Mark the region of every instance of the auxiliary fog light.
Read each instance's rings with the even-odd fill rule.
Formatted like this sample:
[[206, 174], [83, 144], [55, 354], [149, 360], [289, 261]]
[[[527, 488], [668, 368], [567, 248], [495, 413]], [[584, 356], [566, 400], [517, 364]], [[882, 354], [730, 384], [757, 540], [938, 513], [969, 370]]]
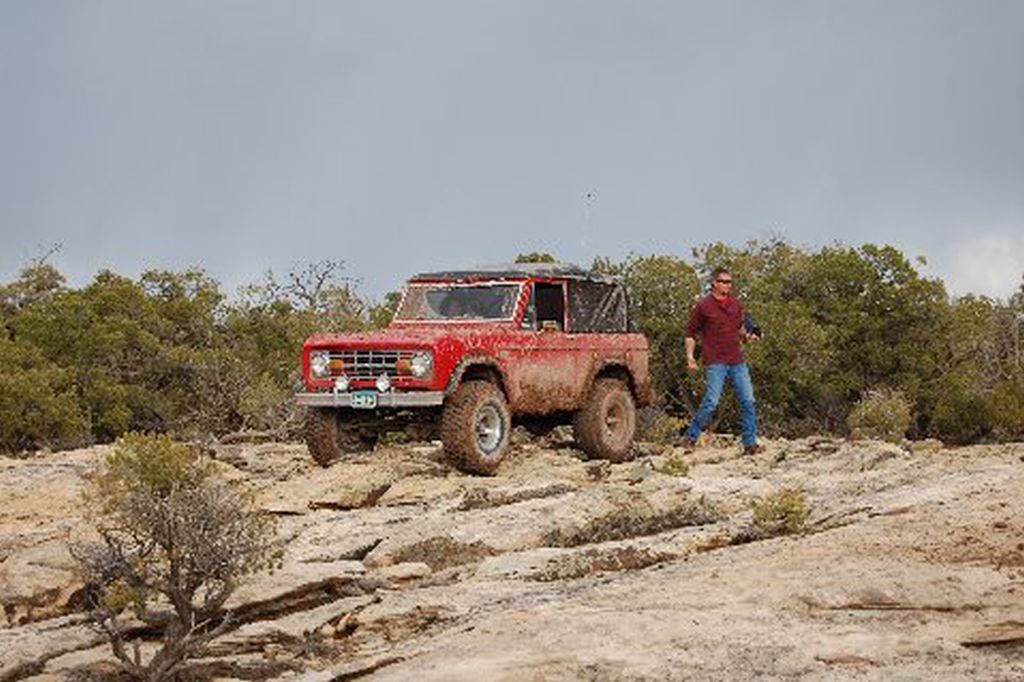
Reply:
[[336, 378], [334, 382], [334, 387], [335, 391], [340, 392], [346, 392], [349, 387], [349, 380], [347, 376], [343, 375]]
[[421, 378], [427, 375], [430, 371], [432, 367], [432, 357], [430, 353], [418, 353], [413, 355], [410, 361], [410, 369], [413, 376], [417, 378]]
[[329, 374], [329, 367], [330, 359], [328, 351], [312, 351], [310, 354], [310, 367], [311, 375], [315, 378], [326, 378]]
[[379, 392], [383, 393], [389, 391], [391, 388], [391, 383], [390, 379], [387, 374], [381, 374], [376, 380], [376, 387]]

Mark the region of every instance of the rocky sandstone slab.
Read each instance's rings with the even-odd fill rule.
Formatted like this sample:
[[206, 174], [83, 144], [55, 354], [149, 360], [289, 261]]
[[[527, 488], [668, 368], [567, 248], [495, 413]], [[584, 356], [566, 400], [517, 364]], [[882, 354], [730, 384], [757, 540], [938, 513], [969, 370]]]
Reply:
[[[299, 445], [220, 446], [216, 453], [226, 475], [256, 488], [262, 506], [276, 515], [284, 552], [279, 570], [251, 577], [232, 597], [238, 627], [219, 641], [201, 665], [210, 679], [518, 680], [770, 680], [1013, 679], [1023, 677], [1020, 597], [1024, 573], [1024, 444], [953, 449], [820, 438], [769, 442], [766, 453], [744, 458], [733, 438], [713, 438], [671, 476], [662, 470], [665, 458], [682, 456], [662, 447], [640, 448], [638, 460], [621, 464], [587, 461], [564, 441], [521, 441], [494, 478], [469, 477], [443, 465], [436, 444], [393, 445], [319, 469]], [[0, 491], [12, 495], [0, 511], [0, 595], [14, 605], [12, 621], [0, 629], [0, 679], [64, 680], [78, 666], [109, 666], [110, 653], [66, 598], [76, 586], [66, 544], [89, 533], [77, 503], [83, 476], [106, 450], [98, 448], [0, 462]], [[809, 522], [799, 535], [764, 539], [749, 533], [754, 502], [781, 489], [802, 489], [812, 507]], [[49, 496], [28, 494], [25, 485], [39, 485]]]

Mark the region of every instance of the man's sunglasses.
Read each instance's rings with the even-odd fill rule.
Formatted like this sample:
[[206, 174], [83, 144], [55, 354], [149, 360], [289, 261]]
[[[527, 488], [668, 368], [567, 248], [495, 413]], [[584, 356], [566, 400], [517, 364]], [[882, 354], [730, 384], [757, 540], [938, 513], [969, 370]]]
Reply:
[[729, 284], [733, 283], [733, 279], [716, 279], [716, 282], [720, 283]]

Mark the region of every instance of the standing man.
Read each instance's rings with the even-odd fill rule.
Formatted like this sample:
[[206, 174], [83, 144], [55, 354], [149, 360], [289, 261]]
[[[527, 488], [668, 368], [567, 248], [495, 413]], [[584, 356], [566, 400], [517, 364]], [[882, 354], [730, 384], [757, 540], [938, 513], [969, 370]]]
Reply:
[[762, 451], [763, 447], [757, 444], [757, 425], [755, 400], [748, 367], [743, 358], [741, 343], [760, 338], [760, 331], [751, 324], [745, 324], [744, 308], [732, 294], [734, 276], [727, 268], [718, 267], [712, 273], [711, 293], [699, 301], [691, 312], [685, 332], [685, 343], [688, 372], [698, 372], [699, 366], [694, 355], [698, 335], [702, 344], [702, 359], [706, 367], [706, 392], [685, 436], [684, 446], [688, 453], [693, 450], [702, 429], [706, 427], [719, 402], [726, 378], [732, 382], [741, 409], [743, 452], [748, 456]]

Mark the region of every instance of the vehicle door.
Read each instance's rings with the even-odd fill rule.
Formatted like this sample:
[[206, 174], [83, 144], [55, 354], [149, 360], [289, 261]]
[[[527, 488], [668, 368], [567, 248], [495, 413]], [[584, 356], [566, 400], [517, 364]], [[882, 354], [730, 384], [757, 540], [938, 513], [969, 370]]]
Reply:
[[527, 298], [519, 329], [512, 334], [511, 343], [499, 350], [506, 373], [510, 403], [514, 411], [529, 414], [543, 414], [576, 408], [586, 378], [585, 368], [581, 364], [578, 335], [566, 331], [569, 322], [567, 308], [567, 282], [563, 279], [532, 280], [527, 286]]

